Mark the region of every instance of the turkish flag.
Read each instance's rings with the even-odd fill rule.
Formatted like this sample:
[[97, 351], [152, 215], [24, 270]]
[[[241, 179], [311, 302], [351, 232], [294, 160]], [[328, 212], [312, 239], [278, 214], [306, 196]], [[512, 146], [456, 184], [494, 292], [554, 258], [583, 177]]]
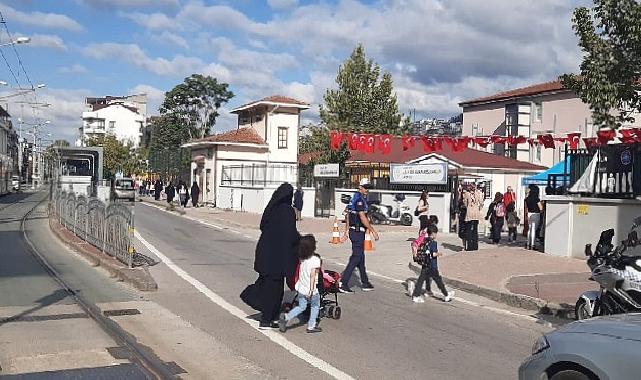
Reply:
[[604, 129], [597, 131], [597, 137], [599, 144], [604, 145], [613, 140], [616, 136], [616, 131], [608, 128], [609, 129]]
[[343, 134], [339, 132], [335, 131], [331, 131], [333, 132], [330, 132], [330, 148], [335, 151], [339, 149], [343, 141]]
[[588, 149], [592, 148], [593, 147], [598, 147], [599, 145], [598, 139], [596, 137], [593, 137], [589, 138], [583, 138], [584, 143]]
[[402, 142], [403, 150], [406, 151], [410, 149], [415, 147], [415, 141], [413, 136], [404, 135], [402, 138]]
[[351, 135], [349, 141], [349, 149], [352, 150], [359, 150], [360, 136], [359, 134], [354, 133], [352, 134]]
[[386, 135], [380, 135], [378, 141], [378, 148], [381, 153], [385, 155], [391, 153], [391, 146], [392, 136], [388, 134], [384, 134]]
[[489, 142], [487, 137], [474, 137], [473, 140], [474, 142], [483, 148], [485, 148], [488, 146]]
[[507, 141], [508, 144], [511, 145], [516, 145], [525, 143], [528, 140], [523, 136], [508, 136]]
[[627, 128], [625, 129], [620, 129], [619, 132], [621, 133], [621, 137], [619, 139], [622, 143], [627, 144], [631, 144], [635, 143], [640, 142], [639, 138], [641, 137], [641, 130], [638, 128]]
[[581, 133], [568, 133], [567, 136], [567, 141], [569, 145], [570, 149], [574, 150], [578, 149], [580, 143], [580, 139]]
[[456, 139], [455, 138], [455, 143], [453, 147], [453, 151], [457, 152], [461, 152], [465, 150], [470, 141], [470, 137], [460, 137]]
[[543, 135], [539, 135], [537, 136], [538, 140], [538, 142], [544, 146], [546, 148], [554, 148], [555, 146], [554, 139], [552, 135], [550, 134], [547, 134]]
[[365, 135], [366, 137], [366, 141], [365, 146], [364, 148], [366, 153], [373, 154], [375, 149], [375, 145], [376, 136], [372, 134]]
[[439, 151], [442, 150], [442, 144], [443, 138], [441, 137], [423, 136], [421, 139], [424, 145], [424, 150], [426, 153]]
[[508, 137], [496, 135], [492, 135], [490, 138], [491, 142], [497, 144], [502, 144], [506, 142]]

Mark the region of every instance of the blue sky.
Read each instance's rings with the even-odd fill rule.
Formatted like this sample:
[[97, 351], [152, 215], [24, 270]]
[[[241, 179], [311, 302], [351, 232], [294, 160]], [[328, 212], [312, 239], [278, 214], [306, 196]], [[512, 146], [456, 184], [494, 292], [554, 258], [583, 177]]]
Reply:
[[[52, 121], [50, 131], [54, 136], [74, 140], [86, 96], [121, 95], [148, 92], [151, 114], [155, 111], [165, 92], [194, 72], [211, 75], [230, 85], [236, 96], [221, 113], [216, 130], [221, 131], [235, 126], [234, 118], [225, 111], [241, 103], [275, 94], [281, 94], [309, 102], [313, 105], [304, 117], [306, 121], [317, 121], [318, 106], [326, 89], [332, 86], [339, 66], [357, 43], [364, 43], [367, 54], [392, 73], [401, 111], [407, 113], [414, 109], [419, 117], [448, 116], [459, 113], [458, 102], [502, 90], [554, 79], [560, 74], [577, 69], [580, 55], [570, 23], [572, 9], [586, 1], [541, 0], [534, 2], [502, 0], [383, 0], [375, 1], [335, 0], [331, 1], [269, 0], [202, 1], [197, 0], [0, 0], [0, 9], [13, 36], [29, 36], [33, 42], [16, 46], [33, 84], [46, 83], [47, 88], [37, 92], [37, 100], [52, 103], [51, 107], [27, 114]], [[0, 80], [18, 86], [9, 69], [20, 73], [13, 47], [1, 47], [10, 65], [0, 61]], [[17, 104], [11, 103], [7, 106], [14, 117], [23, 111]], [[7, 33], [0, 30], [0, 44], [10, 41]], [[22, 73], [17, 80], [21, 87], [28, 84]]]

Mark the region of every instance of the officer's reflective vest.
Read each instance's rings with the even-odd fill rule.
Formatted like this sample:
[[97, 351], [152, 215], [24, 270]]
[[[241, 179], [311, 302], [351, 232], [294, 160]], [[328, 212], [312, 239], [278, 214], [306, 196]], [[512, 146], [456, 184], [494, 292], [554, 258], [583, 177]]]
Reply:
[[348, 204], [349, 219], [350, 227], [360, 228], [363, 227], [361, 219], [356, 210], [356, 205], [359, 200], [362, 200], [364, 209], [363, 210], [366, 214], [368, 210], [367, 198], [363, 196], [360, 192], [355, 192], [352, 197], [349, 206]]

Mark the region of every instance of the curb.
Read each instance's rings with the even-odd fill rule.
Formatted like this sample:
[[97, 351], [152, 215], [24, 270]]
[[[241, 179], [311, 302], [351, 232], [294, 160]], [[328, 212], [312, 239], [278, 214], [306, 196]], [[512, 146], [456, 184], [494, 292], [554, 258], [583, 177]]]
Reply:
[[154, 291], [158, 289], [157, 284], [146, 267], [136, 268], [129, 268], [125, 267], [114, 258], [105, 255], [95, 247], [88, 243], [81, 240], [50, 216], [49, 219], [49, 225], [50, 229], [54, 234], [64, 245], [73, 250], [87, 260], [92, 267], [100, 266], [108, 271], [111, 275], [119, 280], [131, 285], [135, 288], [142, 291]]
[[[485, 297], [497, 302], [510, 306], [530, 310], [536, 310], [539, 314], [550, 315], [566, 319], [574, 319], [574, 306], [566, 304], [558, 304], [541, 299], [525, 295], [506, 292], [487, 288], [461, 280], [446, 277], [442, 276], [444, 283], [454, 288]], [[418, 275], [422, 268], [413, 262], [409, 262], [408, 268]]]

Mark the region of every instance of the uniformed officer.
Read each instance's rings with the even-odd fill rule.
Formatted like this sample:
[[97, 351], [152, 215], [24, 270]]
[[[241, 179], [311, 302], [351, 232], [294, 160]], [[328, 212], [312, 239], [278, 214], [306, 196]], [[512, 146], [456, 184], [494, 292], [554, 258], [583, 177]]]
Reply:
[[365, 265], [364, 242], [366, 233], [371, 233], [376, 241], [379, 239], [378, 234], [369, 222], [367, 215], [368, 206], [367, 201], [368, 192], [372, 187], [368, 178], [363, 178], [360, 182], [358, 191], [353, 194], [351, 201], [348, 207], [348, 212], [346, 216], [346, 227], [343, 240], [350, 239], [352, 246], [352, 252], [347, 265], [342, 275], [340, 291], [343, 293], [353, 293], [349, 286], [349, 281], [354, 270], [357, 266], [360, 274], [361, 286], [363, 291], [370, 291], [374, 289], [367, 276]]

